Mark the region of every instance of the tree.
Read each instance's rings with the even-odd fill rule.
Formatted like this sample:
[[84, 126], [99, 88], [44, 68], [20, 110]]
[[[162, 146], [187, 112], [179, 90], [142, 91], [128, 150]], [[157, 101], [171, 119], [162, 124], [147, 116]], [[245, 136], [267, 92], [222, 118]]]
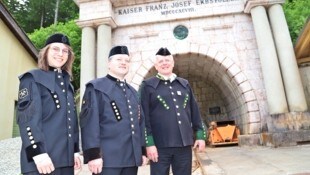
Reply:
[[58, 21], [58, 17], [59, 5], [60, 0], [56, 0], [55, 10], [54, 23], [56, 25]]
[[24, 13], [25, 15], [26, 11], [26, 6], [22, 1], [14, 0], [3, 0], [4, 5], [6, 6], [9, 12], [13, 15], [15, 19], [22, 19]]
[[75, 89], [79, 89], [80, 85], [80, 68], [81, 48], [81, 30], [72, 19], [71, 21], [70, 21], [66, 23], [59, 23], [56, 25], [52, 25], [48, 27], [35, 30], [34, 32], [28, 35], [30, 39], [36, 47], [37, 49], [43, 48], [47, 37], [48, 38], [51, 34], [56, 33], [63, 33], [67, 35], [69, 37], [70, 43], [75, 55], [75, 60], [73, 64], [73, 81], [72, 83], [75, 88]]
[[284, 11], [288, 25], [290, 33], [293, 43], [295, 43], [305, 23], [310, 16], [310, 4], [309, 0], [287, 0], [285, 4], [283, 6]]
[[38, 0], [2, 0], [10, 12], [21, 27], [26, 33], [30, 33], [37, 29], [43, 27], [47, 27], [58, 22], [66, 22], [70, 20], [78, 18], [78, 8], [76, 4], [71, 0]]

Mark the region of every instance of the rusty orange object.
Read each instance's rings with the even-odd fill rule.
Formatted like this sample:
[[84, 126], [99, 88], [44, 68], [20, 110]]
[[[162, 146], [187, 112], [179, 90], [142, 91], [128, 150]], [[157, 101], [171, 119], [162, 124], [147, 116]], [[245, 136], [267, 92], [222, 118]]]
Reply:
[[238, 127], [236, 126], [234, 121], [220, 121], [216, 122], [214, 121], [210, 123], [209, 133], [209, 137], [208, 139], [209, 143], [211, 146], [222, 145], [234, 144], [238, 144], [238, 136], [240, 135], [240, 131]]

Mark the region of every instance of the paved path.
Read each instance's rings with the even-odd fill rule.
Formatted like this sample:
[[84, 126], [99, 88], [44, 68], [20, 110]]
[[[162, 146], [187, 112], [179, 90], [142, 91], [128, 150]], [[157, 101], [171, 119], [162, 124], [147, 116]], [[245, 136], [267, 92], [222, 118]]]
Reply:
[[278, 148], [262, 147], [240, 147], [236, 146], [232, 147], [223, 147], [207, 148], [206, 153], [199, 153], [198, 156], [201, 161], [203, 168], [206, 173], [205, 175], [310, 175], [310, 145], [305, 145], [301, 146], [283, 147]]
[[[205, 153], [197, 153], [193, 158], [194, 165], [197, 161], [201, 166], [198, 168], [194, 168], [195, 170], [191, 175], [310, 175], [310, 145], [304, 145], [302, 146], [282, 147], [278, 148], [264, 147], [256, 146], [258, 147], [242, 147], [236, 146], [207, 148]], [[139, 167], [139, 175], [149, 175], [149, 166]], [[87, 166], [85, 171], [78, 175], [91, 175], [87, 173]]]

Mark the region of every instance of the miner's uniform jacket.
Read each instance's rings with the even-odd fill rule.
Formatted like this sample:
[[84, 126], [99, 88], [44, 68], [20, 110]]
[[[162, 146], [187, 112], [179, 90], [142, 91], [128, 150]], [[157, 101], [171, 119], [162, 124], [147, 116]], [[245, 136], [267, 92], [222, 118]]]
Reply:
[[74, 153], [79, 152], [79, 130], [76, 111], [76, 107], [74, 101], [74, 91], [73, 87], [70, 83], [70, 75], [65, 71], [59, 72], [52, 69], [48, 71], [44, 71], [40, 69], [35, 69], [27, 72], [19, 77], [20, 83], [18, 98], [17, 119], [18, 124], [22, 141], [21, 155], [20, 160], [22, 173], [38, 171], [32, 157], [43, 153], [47, 153], [53, 162], [55, 168], [66, 167], [73, 167], [74, 163]]
[[194, 139], [205, 140], [206, 136], [205, 129], [200, 117], [199, 109], [191, 88], [187, 80], [177, 77], [171, 82], [170, 80], [166, 80], [158, 74], [155, 76], [145, 80], [141, 88], [141, 96], [142, 106], [145, 116], [146, 124], [146, 146], [151, 146], [155, 145], [157, 148], [180, 147], [193, 145]]
[[140, 166], [142, 163], [142, 149], [145, 143], [144, 140], [144, 119], [137, 92], [134, 88], [125, 82], [117, 79], [108, 74], [107, 76], [93, 80], [86, 84], [86, 88], [83, 99], [80, 117], [81, 136], [84, 159], [84, 163], [87, 163], [92, 160], [103, 157], [103, 167], [118, 168]]

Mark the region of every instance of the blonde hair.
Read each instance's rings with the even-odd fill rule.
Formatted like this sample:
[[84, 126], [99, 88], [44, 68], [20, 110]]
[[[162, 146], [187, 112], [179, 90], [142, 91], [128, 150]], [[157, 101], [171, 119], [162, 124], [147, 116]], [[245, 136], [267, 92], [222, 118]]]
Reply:
[[[50, 44], [40, 50], [39, 54], [38, 67], [43, 70], [46, 71], [50, 70], [49, 69], [49, 66], [47, 56], [48, 52], [50, 48]], [[69, 51], [68, 58], [67, 62], [63, 65], [61, 69], [67, 71], [70, 76], [72, 81], [73, 76], [72, 75], [72, 69], [73, 63], [75, 59], [75, 57], [71, 47], [69, 45], [68, 47]]]

